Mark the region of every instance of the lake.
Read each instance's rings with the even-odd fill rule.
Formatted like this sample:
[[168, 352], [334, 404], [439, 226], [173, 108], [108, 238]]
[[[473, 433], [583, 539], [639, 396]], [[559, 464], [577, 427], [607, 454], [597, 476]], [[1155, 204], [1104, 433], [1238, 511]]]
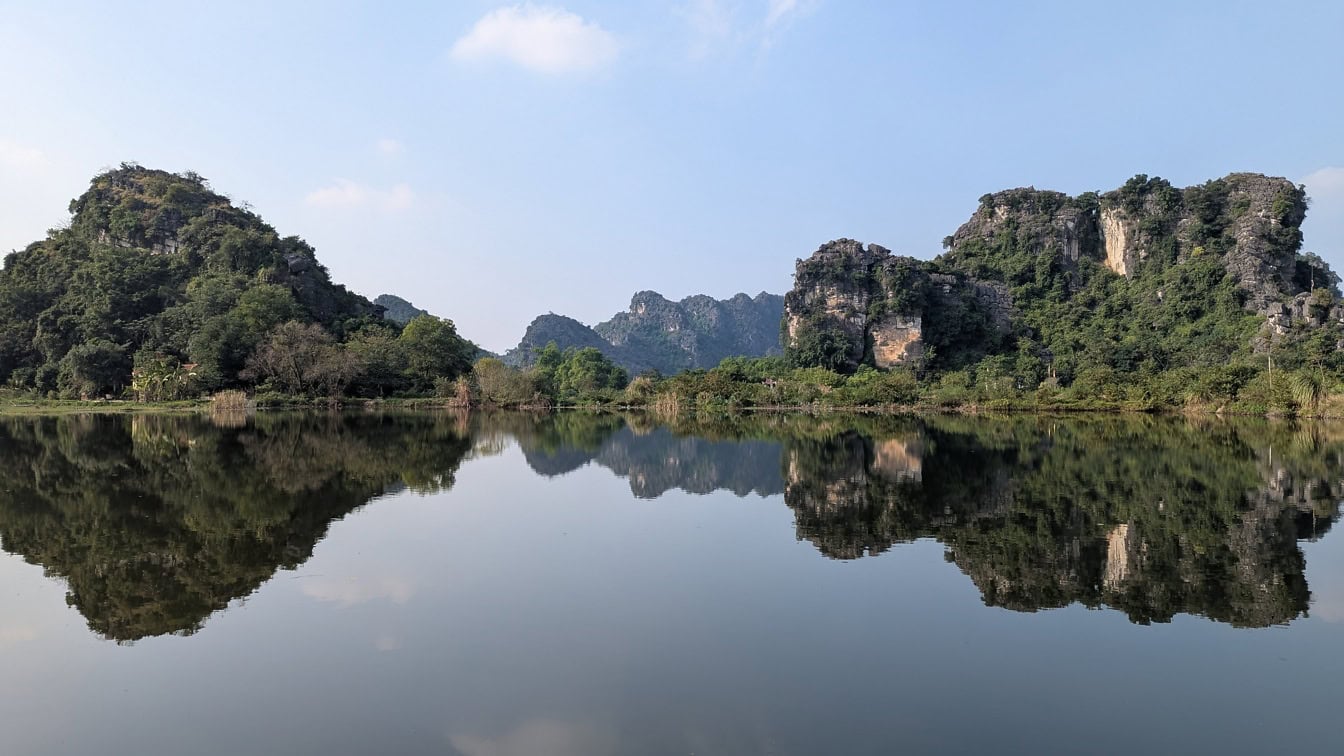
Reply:
[[99, 415], [0, 419], [0, 702], [4, 754], [449, 754], [456, 755], [1338, 752], [1337, 710], [1344, 687], [1344, 537], [1332, 533], [1344, 495], [1344, 425], [1138, 417], [684, 417], [668, 425], [640, 415], [425, 414], [220, 416]]

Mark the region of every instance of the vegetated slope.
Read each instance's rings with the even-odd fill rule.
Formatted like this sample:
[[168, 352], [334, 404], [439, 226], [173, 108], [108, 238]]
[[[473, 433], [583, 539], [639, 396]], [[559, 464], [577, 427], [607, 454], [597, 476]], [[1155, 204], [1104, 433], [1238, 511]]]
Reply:
[[0, 277], [0, 381], [52, 391], [77, 375], [107, 376], [92, 382], [106, 390], [119, 390], [130, 377], [132, 365], [153, 355], [167, 355], [196, 364], [207, 385], [227, 385], [236, 381], [245, 361], [265, 335], [278, 324], [293, 320], [315, 323], [337, 337], [379, 317], [377, 306], [333, 282], [309, 245], [296, 236], [283, 237], [250, 210], [213, 191], [205, 180], [194, 173], [176, 174], [125, 164], [94, 177], [88, 190], [70, 203], [70, 224], [51, 231], [47, 237], [7, 256]]
[[1336, 276], [1318, 256], [1299, 253], [1307, 203], [1303, 189], [1284, 179], [1240, 173], [1181, 190], [1161, 179], [1138, 176], [1113, 192], [1075, 196], [1027, 188], [985, 195], [972, 218], [945, 240], [946, 253], [929, 262], [894, 256], [880, 247], [844, 240], [829, 243], [796, 266], [795, 287], [785, 298], [786, 353], [793, 363], [852, 371], [862, 364], [944, 371], [976, 366], [976, 373], [1030, 388], [1049, 380], [1068, 383], [1087, 371], [1156, 374], [1175, 369], [1224, 367], [1237, 362], [1280, 360], [1289, 365], [1339, 368], [1343, 315]]
[[537, 317], [529, 326], [519, 345], [505, 354], [504, 361], [513, 366], [526, 367], [534, 360], [533, 351], [553, 341], [562, 349], [594, 347], [634, 374], [650, 370], [670, 375], [688, 369], [713, 367], [727, 356], [758, 357], [781, 353], [779, 325], [783, 310], [783, 297], [762, 292], [753, 298], [741, 293], [724, 301], [698, 294], [675, 303], [652, 291], [635, 293], [629, 309], [592, 328], [565, 316], [550, 314]]

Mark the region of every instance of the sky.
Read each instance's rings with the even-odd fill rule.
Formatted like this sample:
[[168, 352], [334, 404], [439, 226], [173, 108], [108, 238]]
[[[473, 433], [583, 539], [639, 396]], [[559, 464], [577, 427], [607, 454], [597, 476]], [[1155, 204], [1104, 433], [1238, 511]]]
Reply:
[[667, 2], [324, 2], [0, 2], [0, 250], [19, 249], [67, 219], [67, 205], [98, 171], [129, 161], [177, 172], [194, 170], [286, 234], [307, 238], [336, 280], [369, 297], [392, 292], [456, 323], [460, 333], [495, 351], [509, 348], [536, 315], [554, 311], [593, 325], [626, 308], [633, 292], [652, 288], [670, 297], [787, 291], [796, 262], [830, 239], [850, 237], [925, 259], [934, 256], [987, 192], [1026, 185], [1074, 193], [1112, 189], [1140, 172], [1186, 187], [1237, 171], [1257, 171], [1304, 183], [1312, 200], [1303, 245], [1344, 271], [1344, 2], [859, 2], [855, 0], [671, 0]]

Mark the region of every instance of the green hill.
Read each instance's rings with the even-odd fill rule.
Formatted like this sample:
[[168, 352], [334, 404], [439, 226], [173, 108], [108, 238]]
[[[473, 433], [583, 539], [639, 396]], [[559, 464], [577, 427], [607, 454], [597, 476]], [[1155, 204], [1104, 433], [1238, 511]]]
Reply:
[[204, 178], [192, 173], [176, 174], [125, 164], [93, 178], [88, 190], [70, 203], [70, 224], [51, 231], [47, 237], [7, 256], [0, 277], [0, 378], [15, 386], [83, 394], [118, 392], [129, 383], [133, 367], [161, 356], [194, 365], [208, 387], [237, 384], [247, 358], [275, 326], [290, 321], [314, 323], [338, 339], [378, 317], [373, 303], [333, 282], [309, 245], [296, 236], [282, 236], [255, 214], [212, 190]]

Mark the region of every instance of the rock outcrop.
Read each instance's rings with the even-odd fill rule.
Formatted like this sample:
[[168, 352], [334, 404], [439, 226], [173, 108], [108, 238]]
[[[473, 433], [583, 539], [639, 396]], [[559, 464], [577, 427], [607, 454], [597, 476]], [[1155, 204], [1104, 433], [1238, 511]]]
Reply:
[[[1237, 173], [1182, 190], [1159, 178], [1137, 176], [1115, 191], [1073, 196], [1027, 187], [984, 195], [972, 217], [944, 241], [945, 253], [928, 262], [893, 255], [882, 247], [845, 239], [831, 242], [797, 264], [794, 289], [785, 297], [784, 348], [795, 364], [823, 366], [849, 373], [860, 366], [958, 369], [993, 354], [1017, 355], [1020, 343], [1043, 370], [1051, 370], [1061, 348], [1065, 353], [1065, 370], [1082, 369], [1075, 342], [1045, 339], [1066, 311], [1071, 327], [1096, 333], [1130, 331], [1127, 337], [1111, 335], [1113, 342], [1151, 344], [1145, 333], [1170, 333], [1177, 323], [1204, 331], [1235, 320], [1238, 308], [1266, 319], [1259, 336], [1229, 338], [1198, 357], [1206, 365], [1212, 354], [1269, 349], [1284, 338], [1300, 340], [1300, 330], [1344, 324], [1344, 307], [1338, 303], [1337, 279], [1319, 259], [1299, 254], [1306, 203], [1304, 191], [1287, 180], [1248, 173]], [[1097, 318], [1120, 318], [1140, 304], [1147, 308], [1141, 319], [1109, 331]], [[1169, 366], [1174, 348], [1167, 344], [1138, 358]], [[1127, 288], [1093, 283], [1110, 274], [1129, 280]], [[1217, 322], [1195, 322], [1217, 309]], [[1104, 298], [1106, 313], [1096, 315]]]
[[900, 366], [922, 367], [930, 348], [946, 353], [946, 361], [969, 360], [982, 356], [1009, 335], [1012, 325], [1012, 301], [1006, 287], [1000, 283], [979, 281], [960, 273], [938, 273], [935, 266], [907, 257], [894, 256], [883, 247], [842, 239], [823, 245], [812, 257], [797, 262], [794, 288], [785, 298], [784, 332], [787, 351], [798, 364], [817, 364], [848, 372], [865, 363], [884, 369]]
[[1097, 261], [1116, 274], [1133, 278], [1145, 264], [1158, 269], [1204, 255], [1216, 255], [1246, 294], [1246, 309], [1268, 317], [1277, 304], [1308, 289], [1297, 268], [1306, 201], [1304, 190], [1285, 179], [1247, 173], [1236, 174], [1181, 190], [1162, 179], [1137, 176], [1119, 189], [1100, 195], [1089, 193], [1076, 197], [1032, 188], [1014, 189], [984, 196], [974, 216], [945, 241], [947, 252], [939, 259], [948, 266], [974, 276], [995, 279], [1017, 286], [1034, 278], [1041, 267], [1053, 266], [1074, 272], [1082, 259]]

